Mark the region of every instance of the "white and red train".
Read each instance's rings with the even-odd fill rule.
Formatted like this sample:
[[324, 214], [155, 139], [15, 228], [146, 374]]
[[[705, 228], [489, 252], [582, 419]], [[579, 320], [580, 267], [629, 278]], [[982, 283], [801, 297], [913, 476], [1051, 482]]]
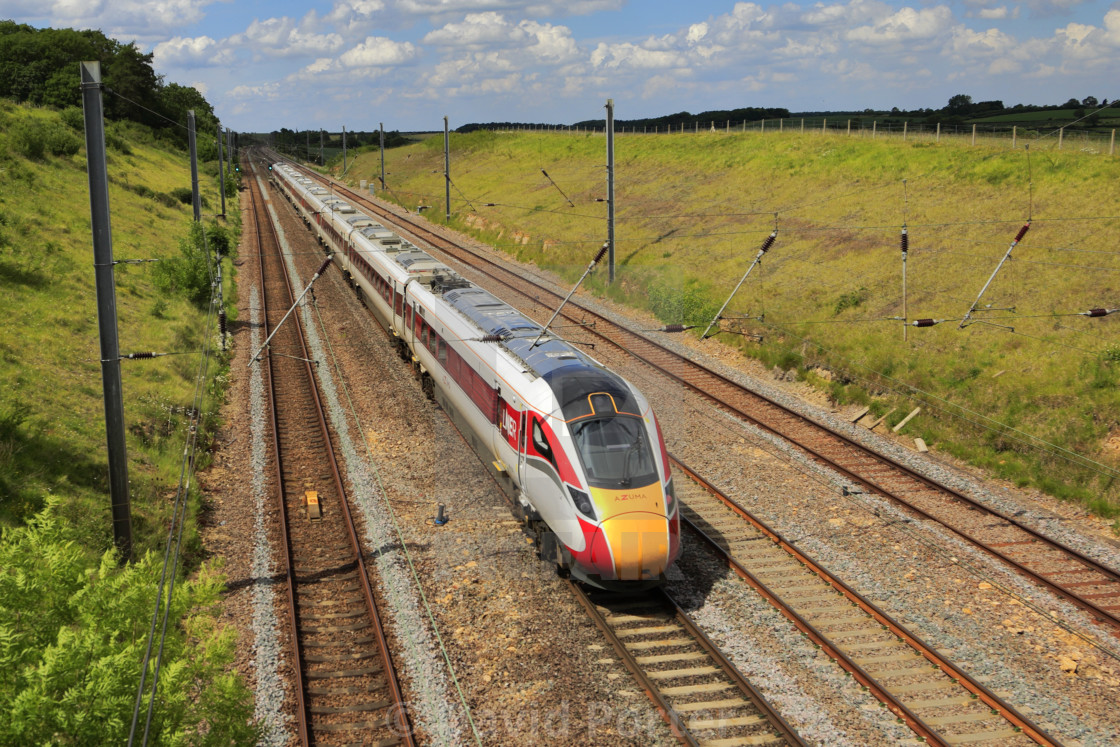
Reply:
[[363, 301], [396, 340], [402, 356], [414, 363], [426, 388], [466, 431], [476, 449], [485, 455], [519, 503], [520, 514], [537, 532], [542, 554], [590, 585], [614, 589], [657, 584], [679, 554], [679, 512], [663, 437], [649, 403], [637, 389], [597, 361], [550, 332], [541, 336], [541, 326], [407, 241], [288, 164], [275, 163], [271, 176], [351, 281]]

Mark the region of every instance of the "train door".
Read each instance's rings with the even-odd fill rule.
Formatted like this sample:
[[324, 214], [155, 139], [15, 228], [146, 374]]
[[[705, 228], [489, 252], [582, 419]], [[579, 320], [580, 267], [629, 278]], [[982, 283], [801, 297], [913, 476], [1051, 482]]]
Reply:
[[518, 454], [517, 463], [517, 482], [519, 486], [524, 484], [526, 449], [526, 436], [527, 414], [527, 410], [522, 410], [519, 417], [518, 440], [517, 450]]

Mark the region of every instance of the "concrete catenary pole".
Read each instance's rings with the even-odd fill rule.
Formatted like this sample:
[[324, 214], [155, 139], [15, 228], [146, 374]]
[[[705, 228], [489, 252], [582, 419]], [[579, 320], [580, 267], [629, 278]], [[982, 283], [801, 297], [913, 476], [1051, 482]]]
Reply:
[[96, 61], [81, 62], [81, 84], [83, 103], [95, 276], [108, 457], [108, 468], [114, 542], [124, 561], [131, 560], [132, 546], [128, 469], [118, 337], [107, 167], [102, 104], [100, 63]]
[[221, 199], [221, 216], [224, 220], [226, 216], [225, 177], [225, 170], [223, 164], [222, 133], [220, 123], [217, 127], [217, 141], [219, 160], [219, 175]]
[[324, 132], [321, 128], [320, 133], [320, 164], [321, 166], [325, 165], [325, 153], [324, 136]]
[[197, 161], [195, 113], [193, 109], [188, 111], [188, 132], [192, 187], [193, 220], [197, 222], [201, 221], [201, 206], [199, 189]]
[[449, 126], [448, 115], [443, 117], [444, 123], [444, 145], [445, 167], [444, 173], [445, 179], [445, 220], [450, 221], [450, 189], [449, 154]]
[[342, 128], [342, 143], [343, 165], [343, 169], [342, 173], [344, 176], [347, 169], [347, 155], [346, 134], [345, 125]]
[[606, 106], [607, 171], [607, 216], [608, 270], [608, 282], [613, 284], [615, 277], [615, 190], [614, 175], [615, 169], [614, 146], [614, 106], [613, 99], [608, 99]]
[[380, 179], [381, 189], [385, 190], [385, 161], [384, 150], [385, 142], [384, 127], [383, 123], [379, 123], [379, 129], [380, 137], [379, 141], [380, 147]]

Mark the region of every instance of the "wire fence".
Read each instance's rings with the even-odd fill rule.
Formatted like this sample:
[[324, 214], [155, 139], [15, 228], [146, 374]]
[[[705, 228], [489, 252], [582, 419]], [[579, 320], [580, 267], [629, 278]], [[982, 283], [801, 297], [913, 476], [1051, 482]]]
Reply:
[[[1068, 129], [1064, 126], [1042, 122], [1029, 125], [928, 124], [886, 119], [816, 117], [733, 121], [729, 120], [648, 126], [615, 127], [615, 135], [700, 134], [724, 133], [729, 135], [745, 133], [768, 134], [793, 132], [866, 138], [890, 138], [938, 143], [944, 140], [959, 144], [995, 146], [1004, 145], [1014, 148], [1047, 139], [1056, 150], [1071, 150], [1116, 156], [1116, 129]], [[605, 133], [605, 127], [575, 127], [556, 125], [525, 125], [504, 131], [529, 131], [586, 134]]]

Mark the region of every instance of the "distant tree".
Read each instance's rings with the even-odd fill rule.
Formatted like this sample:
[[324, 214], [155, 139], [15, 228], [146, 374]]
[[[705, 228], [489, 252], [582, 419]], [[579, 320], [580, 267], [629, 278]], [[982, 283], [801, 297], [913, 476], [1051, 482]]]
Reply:
[[972, 106], [972, 97], [965, 94], [959, 94], [951, 97], [946, 108], [950, 114], [965, 114], [969, 112]]
[[1096, 108], [1098, 105], [1098, 100], [1092, 96], [1088, 96], [1082, 100], [1081, 104], [1086, 108]]
[[1074, 98], [1071, 98], [1064, 104], [1059, 108], [1064, 108], [1075, 109], [1081, 106], [1081, 102]]

